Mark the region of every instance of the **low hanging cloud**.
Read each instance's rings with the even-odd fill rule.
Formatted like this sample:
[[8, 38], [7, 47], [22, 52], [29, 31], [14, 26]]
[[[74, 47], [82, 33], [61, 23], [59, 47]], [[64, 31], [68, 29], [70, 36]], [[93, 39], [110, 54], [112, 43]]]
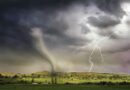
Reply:
[[120, 20], [115, 17], [116, 18], [109, 16], [106, 15], [102, 16], [97, 17], [99, 18], [93, 17], [89, 17], [88, 20], [89, 23], [97, 27], [104, 28], [111, 27], [116, 25], [120, 23]]

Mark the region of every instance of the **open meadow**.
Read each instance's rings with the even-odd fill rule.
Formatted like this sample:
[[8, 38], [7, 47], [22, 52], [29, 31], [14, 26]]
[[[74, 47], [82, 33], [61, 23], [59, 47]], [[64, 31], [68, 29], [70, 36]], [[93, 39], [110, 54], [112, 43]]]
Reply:
[[6, 73], [1, 73], [0, 76], [0, 90], [130, 90], [130, 75], [122, 74], [116, 74], [98, 73], [93, 73], [81, 72], [61, 73], [57, 73], [57, 76], [55, 76], [56, 82], [57, 83], [52, 83], [52, 77], [51, 77], [49, 72], [39, 72], [35, 73], [29, 74], [24, 74]]
[[[68, 85], [69, 84], [80, 84], [87, 85], [85, 84], [90, 85], [90, 84], [93, 85], [130, 85], [130, 75], [124, 74], [117, 74], [101, 73], [95, 73], [79, 72], [63, 73], [61, 73], [57, 72], [57, 74], [55, 78], [56, 80], [55, 84], [64, 84]], [[36, 72], [38, 73], [26, 74], [21, 74], [17, 73], [19, 74], [11, 73], [1, 73], [0, 76], [0, 84], [34, 84], [38, 85], [36, 84], [48, 85], [52, 84], [52, 77], [49, 72]]]

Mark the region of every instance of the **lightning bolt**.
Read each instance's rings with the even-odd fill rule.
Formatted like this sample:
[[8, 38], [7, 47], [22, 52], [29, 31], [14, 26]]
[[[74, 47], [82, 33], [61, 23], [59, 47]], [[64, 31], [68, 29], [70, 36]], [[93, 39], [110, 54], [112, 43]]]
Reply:
[[92, 56], [96, 48], [97, 47], [94, 47], [89, 57], [89, 59], [90, 67], [89, 72], [91, 72], [94, 66], [94, 64], [92, 60]]
[[[90, 67], [89, 72], [91, 72], [94, 67], [94, 62], [92, 61], [92, 57], [95, 50], [97, 49], [99, 52], [101, 58], [101, 62], [104, 63], [105, 62], [102, 51], [101, 47], [97, 44], [103, 41], [103, 40], [110, 39], [110, 38], [114, 33], [115, 32], [117, 31], [115, 31], [111, 33], [107, 38], [105, 38], [97, 40], [96, 41], [94, 44], [95, 45], [92, 50], [91, 54], [89, 55], [89, 59], [88, 60], [90, 64]], [[84, 21], [86, 26], [87, 25], [89, 28], [88, 24], [86, 24], [86, 22], [87, 20], [88, 22], [87, 17], [86, 17], [83, 19], [84, 20], [79, 23], [84, 24]], [[87, 46], [88, 48], [88, 45]]]
[[[102, 50], [101, 47], [100, 48], [98, 44], [100, 42], [106, 39], [106, 38], [100, 40], [97, 40], [95, 44], [96, 44], [95, 47], [92, 50], [91, 54], [90, 53], [89, 60], [88, 60], [90, 64], [90, 69], [89, 70], [90, 73], [94, 67], [94, 62], [92, 61], [92, 56], [94, 52], [97, 49], [99, 51], [100, 54], [101, 60], [102, 63], [104, 63], [105, 60], [104, 60], [103, 54], [102, 54]], [[110, 34], [108, 38], [110, 38], [114, 34], [114, 32]], [[98, 43], [97, 42], [98, 42]]]
[[90, 64], [90, 67], [89, 72], [91, 72], [94, 67], [94, 62], [92, 60], [92, 55], [93, 55], [95, 50], [98, 50], [100, 54], [101, 58], [101, 62], [104, 63], [104, 60], [101, 48], [100, 47], [96, 45], [92, 50], [92, 51], [89, 57], [89, 60], [88, 60]]

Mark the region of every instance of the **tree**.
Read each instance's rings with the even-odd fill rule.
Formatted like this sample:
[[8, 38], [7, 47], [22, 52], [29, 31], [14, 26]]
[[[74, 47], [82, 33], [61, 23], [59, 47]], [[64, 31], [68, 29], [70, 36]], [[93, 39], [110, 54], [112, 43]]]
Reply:
[[3, 78], [3, 76], [4, 75], [0, 74], [0, 78]]

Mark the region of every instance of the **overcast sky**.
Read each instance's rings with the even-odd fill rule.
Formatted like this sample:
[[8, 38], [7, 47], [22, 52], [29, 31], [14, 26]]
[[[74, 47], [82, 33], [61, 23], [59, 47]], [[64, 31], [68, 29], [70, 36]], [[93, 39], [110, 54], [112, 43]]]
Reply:
[[114, 73], [130, 73], [130, 0], [1, 0], [0, 3], [0, 64], [0, 72], [11, 72], [28, 73], [47, 70], [50, 71], [50, 64], [53, 64], [55, 71], [68, 72], [76, 71], [87, 72], [91, 71], [91, 72]]

